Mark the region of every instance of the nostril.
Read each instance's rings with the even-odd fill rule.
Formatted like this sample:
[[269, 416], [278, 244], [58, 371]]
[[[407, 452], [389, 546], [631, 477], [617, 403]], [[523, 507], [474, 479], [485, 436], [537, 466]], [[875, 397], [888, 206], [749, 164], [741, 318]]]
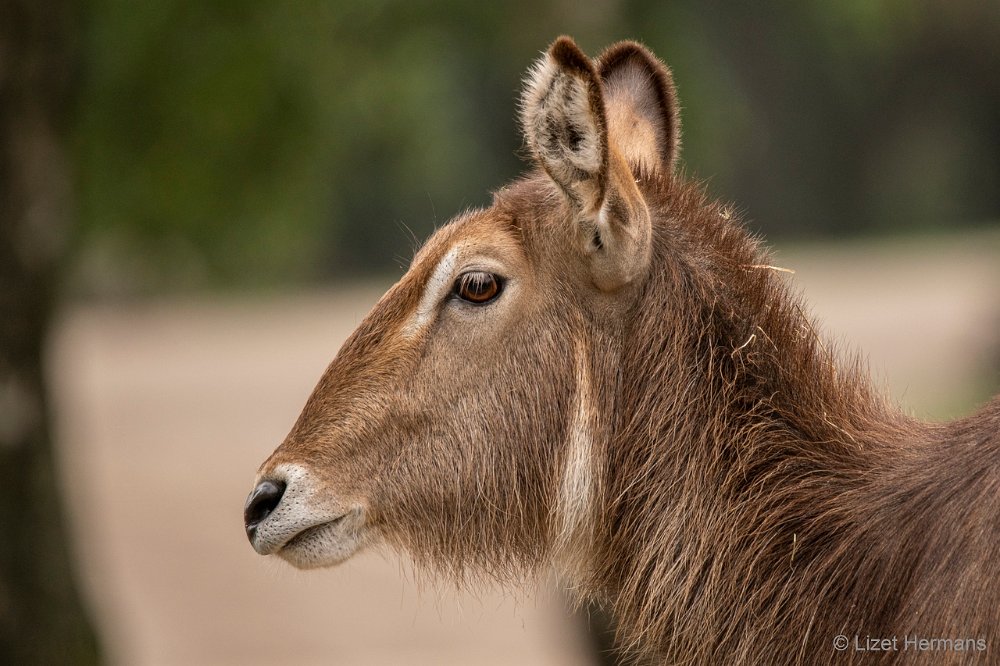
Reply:
[[286, 487], [286, 483], [264, 480], [250, 494], [245, 505], [244, 514], [245, 526], [249, 534], [257, 525], [270, 515], [280, 502]]

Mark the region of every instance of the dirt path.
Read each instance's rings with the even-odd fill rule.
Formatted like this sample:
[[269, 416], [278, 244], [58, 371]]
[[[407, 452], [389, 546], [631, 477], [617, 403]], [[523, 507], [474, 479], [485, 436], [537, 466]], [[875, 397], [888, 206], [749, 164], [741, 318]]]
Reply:
[[[504, 597], [491, 590], [477, 596], [418, 589], [394, 555], [368, 554], [333, 571], [305, 574], [252, 553], [241, 527], [241, 508], [256, 467], [283, 437], [324, 366], [382, 290], [376, 287], [269, 299], [118, 306], [77, 306], [65, 312], [51, 351], [51, 370], [58, 397], [58, 428], [85, 586], [114, 663], [127, 664], [525, 664], [586, 664], [579, 639], [552, 598]], [[984, 389], [966, 387], [996, 360], [996, 334], [1000, 317], [1000, 236], [993, 234], [944, 243], [779, 252], [778, 264], [792, 266], [828, 331], [859, 341], [877, 370], [889, 373], [894, 391], [919, 412], [936, 413], [965, 409]]]

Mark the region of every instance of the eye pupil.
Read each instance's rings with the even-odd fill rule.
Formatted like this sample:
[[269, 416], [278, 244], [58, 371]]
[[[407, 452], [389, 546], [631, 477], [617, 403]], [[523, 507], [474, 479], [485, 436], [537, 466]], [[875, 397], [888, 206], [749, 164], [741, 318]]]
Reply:
[[501, 281], [496, 275], [481, 271], [473, 271], [461, 275], [456, 282], [455, 289], [456, 295], [463, 300], [477, 304], [483, 304], [497, 297], [501, 290]]

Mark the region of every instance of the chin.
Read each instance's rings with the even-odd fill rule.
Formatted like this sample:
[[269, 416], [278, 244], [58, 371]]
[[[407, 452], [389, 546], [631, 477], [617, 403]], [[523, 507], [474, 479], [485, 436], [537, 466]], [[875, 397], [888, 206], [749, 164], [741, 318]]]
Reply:
[[298, 569], [314, 569], [334, 566], [344, 562], [363, 549], [367, 544], [366, 532], [357, 514], [351, 513], [341, 518], [305, 529], [282, 546], [275, 554], [279, 557]]

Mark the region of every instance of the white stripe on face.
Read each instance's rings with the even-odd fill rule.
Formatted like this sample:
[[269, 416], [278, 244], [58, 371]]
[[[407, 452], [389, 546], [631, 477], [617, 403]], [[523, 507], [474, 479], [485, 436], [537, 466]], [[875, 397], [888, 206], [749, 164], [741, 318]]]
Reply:
[[594, 495], [593, 448], [593, 408], [592, 389], [585, 344], [579, 341], [575, 346], [576, 391], [571, 409], [567, 451], [559, 497], [559, 531], [556, 538], [556, 552], [566, 575], [579, 575], [587, 569], [593, 528], [592, 508]]
[[422, 297], [416, 308], [402, 330], [405, 337], [413, 337], [417, 335], [433, 320], [438, 304], [451, 287], [459, 249], [458, 247], [451, 247], [438, 263], [424, 287]]

